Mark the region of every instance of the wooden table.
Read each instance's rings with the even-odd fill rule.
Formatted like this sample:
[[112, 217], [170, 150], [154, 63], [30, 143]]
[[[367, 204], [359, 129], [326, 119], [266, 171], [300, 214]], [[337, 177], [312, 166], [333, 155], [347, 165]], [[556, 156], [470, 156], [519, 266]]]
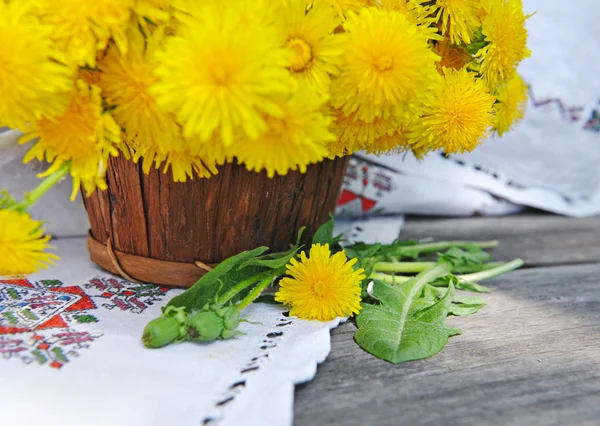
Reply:
[[462, 318], [449, 318], [449, 323], [462, 329], [463, 335], [452, 338], [441, 353], [429, 359], [397, 365], [393, 365], [375, 358], [360, 349], [352, 340], [356, 327], [351, 321], [332, 331], [332, 352], [320, 367], [314, 381], [297, 387], [295, 407], [295, 426], [352, 425], [600, 425], [600, 218], [577, 220], [542, 214], [528, 214], [513, 217], [452, 219], [409, 219], [400, 237], [411, 239], [433, 237], [437, 239], [499, 239], [500, 247], [494, 251], [496, 261], [520, 257], [527, 262], [527, 268], [484, 282], [497, 290], [482, 296], [490, 303], [477, 314]]

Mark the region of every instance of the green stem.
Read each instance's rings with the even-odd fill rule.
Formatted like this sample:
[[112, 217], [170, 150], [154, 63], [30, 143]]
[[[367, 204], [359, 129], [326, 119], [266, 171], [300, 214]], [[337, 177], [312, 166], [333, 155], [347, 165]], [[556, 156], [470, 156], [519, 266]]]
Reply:
[[67, 162], [59, 169], [47, 177], [32, 191], [25, 193], [23, 200], [17, 203], [9, 209], [14, 210], [21, 212], [25, 211], [34, 204], [49, 190], [65, 176], [69, 170], [70, 166]]
[[497, 239], [489, 241], [484, 241], [480, 242], [472, 241], [446, 241], [427, 243], [405, 246], [399, 248], [400, 255], [404, 251], [408, 251], [412, 252], [416, 251], [421, 252], [434, 252], [452, 247], [453, 246], [460, 248], [466, 248], [474, 246], [484, 249], [497, 247], [498, 243]]
[[[373, 266], [373, 271], [380, 272], [409, 273], [418, 273], [436, 264], [436, 262], [427, 262], [376, 262]], [[453, 272], [460, 272], [464, 273], [477, 272], [499, 266], [503, 264], [502, 262], [492, 262], [485, 264], [460, 266], [453, 268]]]
[[482, 271], [474, 273], [464, 275], [456, 276], [461, 281], [476, 282], [494, 277], [516, 269], [524, 265], [524, 261], [521, 259], [515, 259], [497, 267]]
[[417, 273], [422, 271], [436, 264], [436, 262], [376, 262], [373, 266], [373, 271], [386, 272], [413, 273]]
[[285, 272], [281, 268], [275, 271], [271, 270], [267, 271], [257, 274], [239, 282], [222, 295], [217, 299], [217, 303], [223, 305], [240, 292], [250, 286], [260, 281], [270, 277], [271, 280], [274, 274], [281, 275]]
[[280, 275], [279, 273], [275, 274], [272, 273], [271, 275], [265, 278], [261, 281], [258, 284], [236, 307], [240, 312], [257, 298], [261, 294], [264, 289], [270, 285], [274, 278]]
[[400, 275], [392, 275], [376, 272], [372, 272], [368, 278], [378, 280], [384, 282], [388, 284], [401, 284], [411, 279], [413, 277], [408, 277]]
[[[515, 260], [492, 267], [485, 270], [469, 274], [455, 276], [461, 281], [472, 282], [476, 282], [494, 277], [521, 267], [525, 263], [520, 259], [515, 259]], [[390, 284], [401, 284], [411, 279], [411, 277], [400, 275], [394, 275], [378, 272], [374, 272], [370, 274], [369, 278], [378, 280]]]

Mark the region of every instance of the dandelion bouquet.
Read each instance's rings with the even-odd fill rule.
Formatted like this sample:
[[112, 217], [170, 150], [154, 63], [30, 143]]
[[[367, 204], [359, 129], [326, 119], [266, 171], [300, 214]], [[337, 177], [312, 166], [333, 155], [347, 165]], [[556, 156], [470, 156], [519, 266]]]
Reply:
[[41, 185], [19, 201], [4, 193], [0, 213], [0, 274], [30, 273], [51, 262], [54, 256], [43, 253], [49, 237], [43, 235], [42, 224], [29, 218], [26, 209], [67, 173], [73, 177], [73, 198], [81, 187], [87, 196], [107, 186], [105, 177], [109, 157], [121, 156], [141, 164], [145, 172], [157, 167], [177, 182], [216, 175], [224, 163], [237, 162], [253, 172], [265, 172], [269, 178], [294, 170], [305, 172], [310, 164], [364, 150], [375, 153], [411, 150], [417, 157], [438, 149], [448, 153], [470, 151], [492, 131], [502, 134], [522, 116], [526, 89], [515, 68], [528, 53], [522, 0], [332, 0], [232, 1], [150, 0], [0, 0], [0, 125], [21, 130], [23, 143], [34, 143], [23, 161], [44, 160], [51, 164]]

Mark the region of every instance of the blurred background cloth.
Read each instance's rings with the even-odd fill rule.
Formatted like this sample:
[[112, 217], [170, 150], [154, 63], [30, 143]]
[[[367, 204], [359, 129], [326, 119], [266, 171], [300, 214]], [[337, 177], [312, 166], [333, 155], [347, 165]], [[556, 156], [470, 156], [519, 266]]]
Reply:
[[[595, 22], [600, 14], [600, 0], [578, 0], [569, 7], [558, 1], [524, 0], [525, 13], [537, 12], [527, 22], [531, 58], [525, 60], [519, 70], [531, 90], [524, 120], [502, 138], [492, 136], [472, 153], [446, 156], [435, 152], [419, 162], [410, 154], [380, 156], [357, 154], [350, 161], [336, 213], [339, 217], [365, 218], [382, 215], [407, 214], [457, 216], [514, 214], [529, 206], [564, 215], [581, 217], [600, 214], [600, 54], [600, 26]], [[71, 190], [71, 180], [65, 180], [51, 190], [50, 194], [31, 210], [36, 219], [48, 220], [48, 231], [57, 236], [85, 235], [88, 227], [87, 218], [80, 199], [73, 203], [68, 201]], [[24, 166], [21, 161], [29, 146], [17, 146], [18, 133], [13, 131], [0, 133], [0, 188], [5, 188], [17, 197], [37, 184], [36, 174], [43, 170], [43, 166], [34, 163]], [[357, 239], [378, 224], [365, 220], [361, 223], [355, 220], [341, 225]]]
[[528, 206], [578, 218], [600, 214], [600, 76], [600, 28], [596, 21], [600, 11], [600, 2], [596, 0], [579, 0], [566, 8], [564, 2], [543, 0], [523, 0], [525, 13], [537, 12], [527, 22], [531, 58], [524, 60], [519, 70], [529, 87], [529, 99], [524, 120], [501, 138], [493, 136], [471, 153], [459, 155], [430, 154], [420, 162], [410, 154], [379, 156], [357, 154], [349, 167], [338, 209], [340, 215], [362, 215], [402, 213], [455, 216], [479, 214], [490, 215], [515, 213]]

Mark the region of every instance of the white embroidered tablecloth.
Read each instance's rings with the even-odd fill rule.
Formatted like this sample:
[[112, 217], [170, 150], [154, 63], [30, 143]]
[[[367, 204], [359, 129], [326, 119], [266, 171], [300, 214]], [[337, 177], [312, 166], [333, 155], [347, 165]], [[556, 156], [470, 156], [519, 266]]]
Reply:
[[[145, 349], [140, 338], [145, 325], [160, 314], [160, 308], [181, 290], [145, 284], [134, 284], [105, 272], [89, 261], [84, 237], [58, 239], [53, 243], [62, 259], [53, 267], [23, 279], [0, 279], [0, 425], [88, 426], [219, 425], [287, 425], [292, 424], [294, 385], [313, 379], [319, 362], [323, 362], [330, 350], [330, 331], [340, 320], [327, 322], [305, 321], [287, 316], [284, 306], [259, 303], [250, 305], [241, 315], [249, 321], [240, 324], [240, 330], [245, 334], [237, 338], [209, 343], [182, 343], [155, 350]], [[390, 242], [398, 235], [403, 217], [339, 223], [337, 232], [345, 232], [349, 240]]]
[[282, 425], [291, 424], [294, 384], [309, 380], [315, 375], [317, 363], [324, 360], [330, 349], [329, 329], [337, 325], [338, 320], [326, 323], [299, 320], [284, 316], [285, 307], [253, 303], [242, 315], [255, 324], [241, 323], [240, 330], [246, 334], [238, 338], [210, 343], [183, 343], [156, 350], [145, 349], [140, 339], [144, 325], [160, 314], [160, 308], [168, 299], [181, 291], [158, 286], [133, 284], [104, 272], [88, 261], [84, 238], [62, 239], [55, 243], [62, 258], [58, 266], [22, 280], [0, 279], [0, 383], [0, 425], [128, 425]]

